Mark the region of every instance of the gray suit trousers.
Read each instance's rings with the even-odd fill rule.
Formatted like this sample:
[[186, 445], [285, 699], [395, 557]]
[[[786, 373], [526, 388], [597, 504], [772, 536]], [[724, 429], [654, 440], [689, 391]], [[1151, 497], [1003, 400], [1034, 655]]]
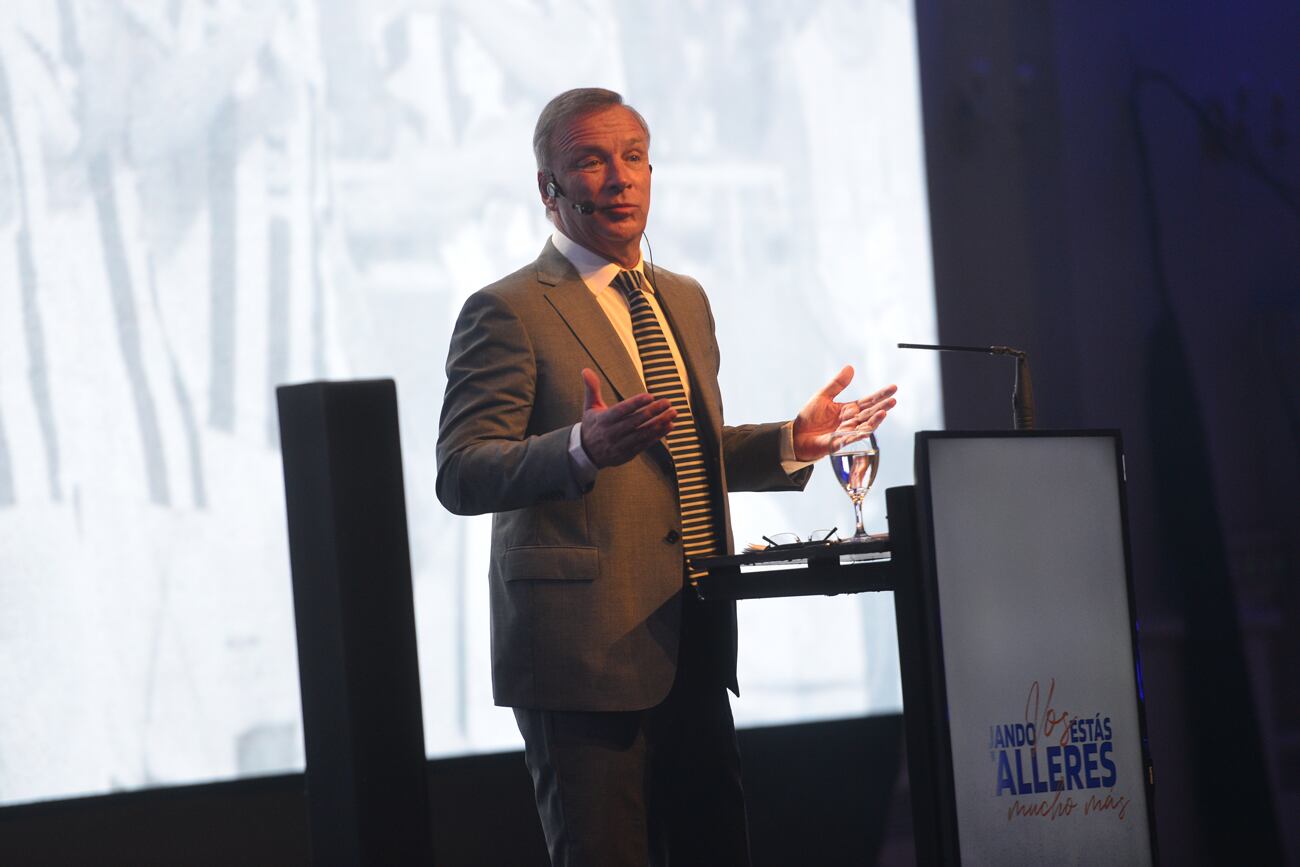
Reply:
[[714, 867], [751, 864], [739, 753], [727, 688], [717, 666], [716, 635], [709, 632], [703, 604], [691, 598], [684, 606], [682, 654], [670, 693], [658, 706], [642, 711], [608, 712], [573, 712], [515, 708], [515, 716], [525, 740], [525, 758], [534, 781], [537, 803], [553, 865], [557, 867], [625, 867], [699, 865]]

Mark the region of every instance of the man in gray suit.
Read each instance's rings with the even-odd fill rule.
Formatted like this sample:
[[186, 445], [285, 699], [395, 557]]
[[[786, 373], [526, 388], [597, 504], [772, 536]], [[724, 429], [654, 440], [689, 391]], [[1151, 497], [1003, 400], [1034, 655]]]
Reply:
[[639, 246], [650, 203], [649, 130], [641, 116], [609, 90], [585, 89], [561, 93], [542, 110], [534, 137], [539, 193], [556, 230], [535, 262], [476, 293], [465, 303], [451, 340], [438, 445], [438, 496], [456, 514], [494, 513], [490, 575], [494, 699], [515, 710], [552, 860], [557, 864], [748, 864], [749, 854], [738, 753], [727, 688], [737, 692], [734, 604], [699, 602], [686, 558], [732, 551], [726, 491], [801, 489], [810, 474], [809, 463], [876, 428], [894, 403], [892, 386], [859, 401], [835, 402], [853, 375], [848, 366], [807, 404], [792, 422], [726, 427], [717, 380], [719, 356], [708, 299], [694, 279], [643, 264]]

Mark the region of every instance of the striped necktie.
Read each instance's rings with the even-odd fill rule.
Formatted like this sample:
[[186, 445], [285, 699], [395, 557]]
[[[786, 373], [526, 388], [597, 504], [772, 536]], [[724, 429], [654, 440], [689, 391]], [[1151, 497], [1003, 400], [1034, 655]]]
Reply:
[[[712, 489], [701, 443], [685, 390], [659, 320], [643, 292], [641, 272], [623, 270], [611, 281], [628, 299], [634, 335], [642, 363], [644, 380], [648, 391], [657, 398], [668, 399], [677, 412], [672, 430], [664, 440], [672, 458], [677, 477], [684, 555], [688, 558], [708, 556], [719, 552], [714, 515]], [[707, 570], [692, 570], [688, 576], [692, 587]]]

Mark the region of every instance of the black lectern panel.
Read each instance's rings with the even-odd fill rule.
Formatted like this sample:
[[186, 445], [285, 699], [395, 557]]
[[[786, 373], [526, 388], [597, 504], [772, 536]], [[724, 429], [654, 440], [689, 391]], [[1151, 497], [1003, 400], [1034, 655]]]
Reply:
[[317, 864], [427, 864], [432, 861], [420, 691], [395, 386], [391, 380], [286, 385], [277, 389], [285, 481], [306, 755], [306, 769], [313, 862]]
[[942, 863], [988, 864], [1093, 863], [1136, 865], [1159, 863], [1155, 848], [1152, 771], [1146, 737], [1125, 513], [1122, 452], [1116, 431], [1040, 432], [923, 432], [916, 434], [917, 496], [926, 661], [935, 704], [924, 715], [933, 747]]

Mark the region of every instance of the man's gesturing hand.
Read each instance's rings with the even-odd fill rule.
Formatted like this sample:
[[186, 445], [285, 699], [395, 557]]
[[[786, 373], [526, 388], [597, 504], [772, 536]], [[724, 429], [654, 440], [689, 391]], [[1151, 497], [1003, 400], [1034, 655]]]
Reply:
[[619, 465], [627, 462], [665, 436], [671, 431], [676, 413], [667, 399], [656, 399], [648, 393], [635, 395], [611, 407], [606, 405], [602, 399], [599, 380], [594, 371], [584, 368], [582, 374], [585, 388], [584, 411], [581, 430], [581, 445], [593, 464], [598, 468]]
[[879, 426], [897, 402], [893, 397], [897, 389], [894, 385], [887, 386], [871, 395], [858, 400], [841, 403], [834, 400], [851, 382], [854, 371], [851, 366], [845, 366], [825, 387], [811, 398], [794, 420], [793, 441], [796, 460], [815, 461], [852, 442], [865, 438]]

